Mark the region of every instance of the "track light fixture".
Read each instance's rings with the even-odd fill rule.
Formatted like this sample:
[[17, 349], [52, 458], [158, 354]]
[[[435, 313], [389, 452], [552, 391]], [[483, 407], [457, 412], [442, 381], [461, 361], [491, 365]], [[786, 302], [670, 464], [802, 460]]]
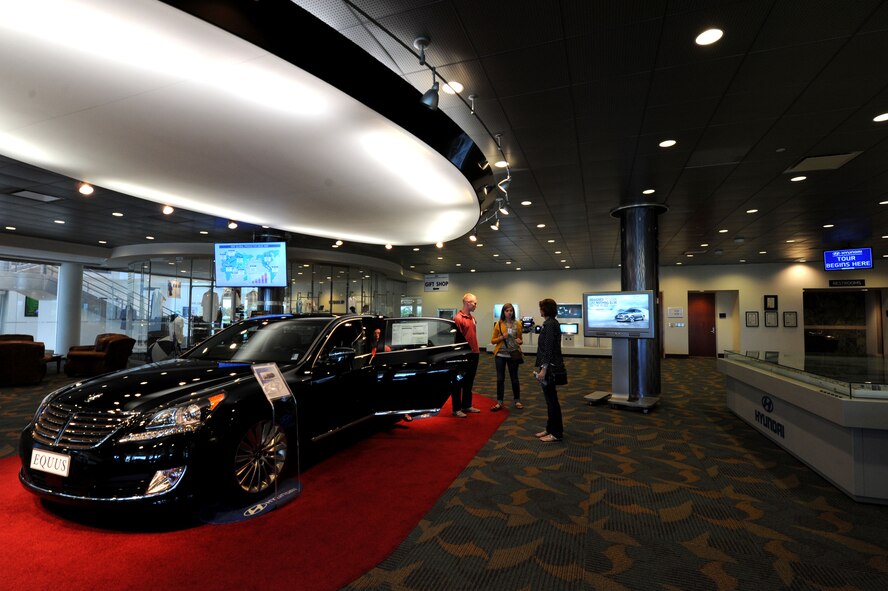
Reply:
[[432, 110], [437, 110], [439, 99], [439, 84], [437, 80], [435, 68], [427, 65], [425, 57], [425, 49], [430, 45], [430, 39], [425, 36], [419, 36], [415, 38], [413, 46], [420, 51], [419, 65], [426, 66], [432, 71], [433, 77], [433, 86], [421, 96], [421, 103]]
[[498, 231], [500, 226], [500, 222], [498, 217], [496, 217], [495, 221], [496, 222], [490, 225], [490, 229], [494, 231]]
[[504, 179], [498, 182], [497, 186], [503, 193], [507, 193], [510, 186], [511, 180], [511, 176], [509, 175]]
[[475, 115], [475, 99], [479, 97], [475, 94], [471, 94], [467, 97], [470, 102], [470, 113], [471, 115]]
[[503, 199], [499, 199], [501, 200], [498, 200], [498, 210], [500, 214], [505, 215], [509, 215], [509, 211], [507, 205], [507, 200]]

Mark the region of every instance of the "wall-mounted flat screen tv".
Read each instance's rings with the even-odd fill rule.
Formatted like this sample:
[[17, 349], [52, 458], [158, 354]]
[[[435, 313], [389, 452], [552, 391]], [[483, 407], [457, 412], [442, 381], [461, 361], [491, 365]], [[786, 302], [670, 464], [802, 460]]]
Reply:
[[557, 304], [557, 318], [576, 318], [578, 319], [583, 317], [583, 305], [579, 303], [575, 304], [570, 303], [568, 304]]
[[218, 243], [214, 244], [215, 264], [215, 281], [217, 287], [287, 287], [286, 268], [286, 242], [260, 242], [258, 243]]
[[579, 334], [579, 323], [560, 323], [560, 330], [561, 334], [570, 335], [574, 335]]
[[824, 251], [824, 268], [826, 271], [847, 270], [872, 269], [873, 265], [871, 248], [857, 248], [855, 249], [848, 249]]
[[656, 329], [655, 311], [656, 309], [654, 291], [611, 291], [583, 293], [583, 310], [584, 314], [583, 333], [585, 337], [630, 338], [654, 338]]
[[[494, 320], [495, 322], [500, 320], [500, 317], [504, 304], [494, 304]], [[514, 318], [521, 318], [519, 314], [519, 306], [516, 304], [512, 304], [514, 309]]]

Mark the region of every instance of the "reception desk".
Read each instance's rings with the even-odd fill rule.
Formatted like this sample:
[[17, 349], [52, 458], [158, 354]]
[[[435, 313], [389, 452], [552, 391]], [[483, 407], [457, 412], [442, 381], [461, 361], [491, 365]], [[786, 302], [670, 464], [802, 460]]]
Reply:
[[812, 373], [788, 363], [777, 354], [759, 355], [754, 352], [726, 352], [724, 358], [718, 360], [718, 369], [726, 375], [727, 407], [741, 419], [806, 464], [857, 501], [888, 504], [888, 386], [863, 382], [848, 382]]

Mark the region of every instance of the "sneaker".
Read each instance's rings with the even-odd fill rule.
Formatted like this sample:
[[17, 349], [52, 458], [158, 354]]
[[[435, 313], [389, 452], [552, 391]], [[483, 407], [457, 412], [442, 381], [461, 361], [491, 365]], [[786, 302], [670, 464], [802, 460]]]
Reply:
[[452, 414], [454, 417], [463, 418], [467, 418], [467, 414], [465, 412], [461, 411], [455, 411], [457, 412], [453, 412]]
[[480, 410], [474, 407], [470, 407], [468, 408], [464, 408], [461, 412], [468, 413], [480, 413]]

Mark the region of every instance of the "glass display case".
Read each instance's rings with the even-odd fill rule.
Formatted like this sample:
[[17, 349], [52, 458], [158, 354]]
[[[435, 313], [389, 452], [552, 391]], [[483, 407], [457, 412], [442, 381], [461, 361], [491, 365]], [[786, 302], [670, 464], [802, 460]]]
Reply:
[[725, 351], [725, 359], [748, 365], [761, 371], [800, 382], [813, 387], [823, 393], [842, 398], [888, 399], [888, 380], [885, 376], [885, 361], [881, 358], [843, 357], [833, 357], [814, 355], [789, 355], [774, 351]]

